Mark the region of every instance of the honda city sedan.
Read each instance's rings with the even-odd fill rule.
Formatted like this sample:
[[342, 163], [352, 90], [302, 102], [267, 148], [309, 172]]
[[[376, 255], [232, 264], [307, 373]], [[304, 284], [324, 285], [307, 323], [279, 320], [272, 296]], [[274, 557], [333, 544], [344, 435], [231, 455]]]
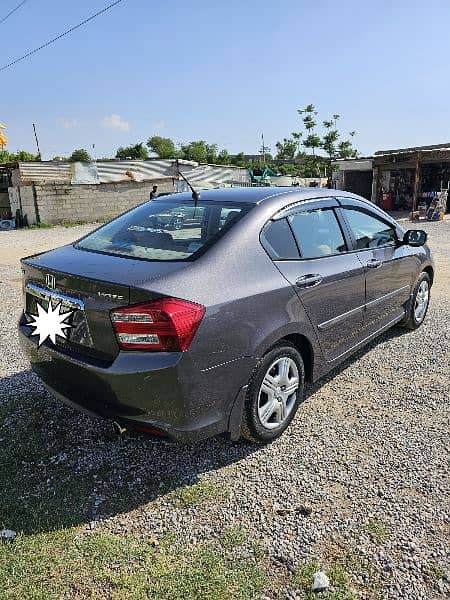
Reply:
[[305, 381], [315, 381], [394, 324], [413, 330], [422, 324], [428, 308], [435, 269], [423, 230], [405, 230], [387, 214], [365, 199], [339, 190], [258, 187], [202, 191], [200, 195], [184, 193], [163, 196], [131, 210], [74, 243], [22, 260], [24, 309], [19, 325], [21, 342], [34, 370], [53, 394], [70, 405], [139, 430], [190, 441], [228, 431], [234, 441], [241, 436], [263, 444], [279, 437], [292, 421], [302, 401]]

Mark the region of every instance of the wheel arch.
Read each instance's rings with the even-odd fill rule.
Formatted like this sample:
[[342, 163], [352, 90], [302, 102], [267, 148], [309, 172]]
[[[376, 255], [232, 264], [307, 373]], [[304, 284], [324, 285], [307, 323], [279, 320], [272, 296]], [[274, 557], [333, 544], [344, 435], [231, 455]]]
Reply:
[[278, 345], [284, 341], [291, 343], [298, 351], [302, 357], [305, 370], [305, 377], [308, 382], [312, 382], [314, 378], [314, 351], [311, 342], [305, 335], [297, 333], [293, 333], [285, 336], [279, 340], [274, 346]]

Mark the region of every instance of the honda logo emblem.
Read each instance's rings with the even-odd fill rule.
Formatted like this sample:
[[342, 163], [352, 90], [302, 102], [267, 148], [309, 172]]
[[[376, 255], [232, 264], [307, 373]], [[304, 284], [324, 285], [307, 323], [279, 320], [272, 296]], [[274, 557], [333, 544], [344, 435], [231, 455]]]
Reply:
[[50, 289], [54, 290], [56, 286], [56, 280], [54, 275], [50, 274], [46, 274], [45, 280], [46, 286]]

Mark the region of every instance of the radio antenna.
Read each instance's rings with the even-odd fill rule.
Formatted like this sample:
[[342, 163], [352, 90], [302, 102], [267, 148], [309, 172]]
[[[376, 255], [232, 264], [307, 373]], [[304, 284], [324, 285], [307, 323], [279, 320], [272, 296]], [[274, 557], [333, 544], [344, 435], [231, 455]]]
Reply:
[[178, 172], [178, 173], [187, 184], [192, 192], [192, 197], [196, 204], [200, 199], [200, 192], [195, 190], [189, 181], [180, 170], [178, 161], [177, 160]]

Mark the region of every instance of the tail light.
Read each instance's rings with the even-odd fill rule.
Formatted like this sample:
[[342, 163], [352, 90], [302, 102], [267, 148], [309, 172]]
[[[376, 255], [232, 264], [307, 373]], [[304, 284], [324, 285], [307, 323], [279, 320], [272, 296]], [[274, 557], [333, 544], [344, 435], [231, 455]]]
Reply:
[[112, 323], [115, 331], [119, 346], [123, 350], [165, 351], [174, 352], [185, 351], [191, 343], [205, 312], [205, 308], [201, 305], [174, 298], [162, 298], [150, 302], [114, 309], [110, 314]]

